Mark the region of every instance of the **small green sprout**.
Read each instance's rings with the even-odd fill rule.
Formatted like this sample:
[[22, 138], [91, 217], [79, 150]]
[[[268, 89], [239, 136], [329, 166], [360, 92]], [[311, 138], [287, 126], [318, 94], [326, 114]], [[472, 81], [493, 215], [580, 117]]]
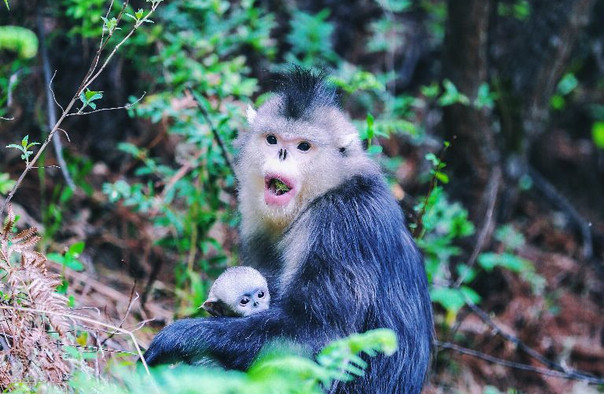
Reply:
[[7, 148], [11, 148], [16, 149], [22, 152], [21, 159], [25, 161], [28, 166], [29, 164], [29, 160], [30, 156], [34, 153], [29, 149], [36, 145], [40, 145], [40, 143], [38, 142], [29, 142], [29, 135], [26, 135], [22, 140], [20, 145], [14, 144], [10, 144], [5, 147]]

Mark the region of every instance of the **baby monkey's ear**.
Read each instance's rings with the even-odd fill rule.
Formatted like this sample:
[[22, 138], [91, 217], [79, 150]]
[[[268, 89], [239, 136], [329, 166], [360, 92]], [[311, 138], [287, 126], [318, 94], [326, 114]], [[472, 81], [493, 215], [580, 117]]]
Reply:
[[222, 305], [219, 301], [215, 300], [206, 300], [201, 307], [214, 317], [218, 317], [225, 316], [225, 312]]
[[252, 106], [248, 104], [246, 113], [247, 115], [247, 120], [249, 125], [251, 125], [256, 117], [257, 113], [257, 112]]

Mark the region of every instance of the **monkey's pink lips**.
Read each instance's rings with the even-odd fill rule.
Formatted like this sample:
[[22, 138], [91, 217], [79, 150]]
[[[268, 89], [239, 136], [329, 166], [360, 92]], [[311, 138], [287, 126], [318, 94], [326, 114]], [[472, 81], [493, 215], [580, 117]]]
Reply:
[[288, 204], [295, 194], [295, 188], [292, 182], [286, 178], [278, 175], [269, 174], [265, 176], [265, 190], [264, 194], [265, 204], [281, 206]]

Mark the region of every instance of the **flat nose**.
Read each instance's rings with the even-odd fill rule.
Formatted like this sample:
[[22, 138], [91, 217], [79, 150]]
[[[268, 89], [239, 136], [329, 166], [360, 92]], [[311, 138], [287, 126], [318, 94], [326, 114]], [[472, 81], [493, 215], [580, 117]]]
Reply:
[[283, 161], [284, 160], [286, 159], [287, 155], [287, 150], [285, 149], [280, 149], [279, 152], [279, 159]]

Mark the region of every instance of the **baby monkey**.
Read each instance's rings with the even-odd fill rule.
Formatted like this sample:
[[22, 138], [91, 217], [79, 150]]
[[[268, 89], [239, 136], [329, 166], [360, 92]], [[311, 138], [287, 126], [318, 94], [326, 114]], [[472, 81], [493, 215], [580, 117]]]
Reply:
[[268, 289], [267, 282], [263, 275], [255, 269], [247, 266], [238, 266], [236, 267], [230, 267], [217, 278], [211, 287], [207, 300], [203, 303], [202, 308], [209, 312], [213, 316], [238, 317], [243, 317], [269, 309], [270, 297]]

